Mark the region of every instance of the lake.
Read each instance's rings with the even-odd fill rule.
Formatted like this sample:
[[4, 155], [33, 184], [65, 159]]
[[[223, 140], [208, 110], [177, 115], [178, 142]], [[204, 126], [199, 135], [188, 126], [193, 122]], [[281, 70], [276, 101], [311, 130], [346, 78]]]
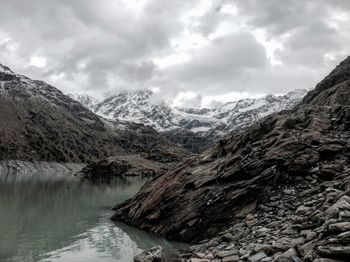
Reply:
[[108, 184], [94, 184], [88, 181], [83, 181], [75, 177], [69, 172], [46, 173], [43, 171], [35, 173], [19, 172], [0, 173], [0, 261], [33, 262], [39, 261], [46, 262], [89, 262], [132, 261], [133, 256], [156, 245], [161, 245], [167, 253], [172, 253], [174, 248], [173, 244], [161, 239], [152, 236], [144, 232], [120, 223], [114, 223], [110, 219], [113, 213], [110, 207], [132, 197], [146, 181], [141, 178], [119, 178]]

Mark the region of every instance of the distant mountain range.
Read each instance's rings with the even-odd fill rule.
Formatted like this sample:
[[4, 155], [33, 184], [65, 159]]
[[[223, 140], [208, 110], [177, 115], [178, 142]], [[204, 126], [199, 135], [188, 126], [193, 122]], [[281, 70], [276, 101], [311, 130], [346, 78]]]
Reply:
[[273, 113], [292, 108], [296, 104], [301, 101], [307, 92], [305, 89], [297, 89], [286, 94], [277, 96], [273, 95], [268, 95], [262, 98], [254, 99], [246, 99], [229, 102], [214, 108], [173, 108], [158, 100], [155, 93], [149, 90], [142, 90], [126, 92], [121, 92], [107, 97], [103, 100], [99, 101], [87, 95], [73, 95], [72, 97], [95, 113], [108, 119], [125, 121], [139, 123], [151, 127], [164, 134], [173, 142], [183, 146], [187, 149], [194, 152], [200, 152], [217, 139], [229, 131], [244, 129], [260, 119]]

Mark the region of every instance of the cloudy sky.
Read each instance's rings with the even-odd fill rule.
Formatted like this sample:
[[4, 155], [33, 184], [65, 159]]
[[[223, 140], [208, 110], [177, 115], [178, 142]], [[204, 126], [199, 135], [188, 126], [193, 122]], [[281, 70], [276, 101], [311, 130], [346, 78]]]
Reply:
[[281, 94], [297, 88], [312, 88], [330, 70], [350, 53], [350, 1], [346, 0], [210, 0], [73, 0], [0, 0], [1, 7], [0, 24], [0, 62], [12, 68], [16, 72], [51, 83], [66, 93], [87, 93], [96, 97], [122, 90], [152, 89], [171, 104], [182, 105], [191, 102], [198, 106], [208, 106], [214, 101], [224, 101], [240, 98], [260, 96], [268, 93]]

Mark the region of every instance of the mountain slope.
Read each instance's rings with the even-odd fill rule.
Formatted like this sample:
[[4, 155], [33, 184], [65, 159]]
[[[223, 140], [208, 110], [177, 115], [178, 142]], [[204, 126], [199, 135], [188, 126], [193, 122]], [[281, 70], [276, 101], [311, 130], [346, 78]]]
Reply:
[[[114, 220], [122, 221], [161, 236], [176, 240], [193, 242], [217, 235], [218, 246], [226, 233], [226, 240], [239, 247], [246, 241], [251, 244], [252, 251], [261, 243], [271, 245], [270, 253], [284, 252], [291, 248], [298, 250], [297, 256], [311, 255], [311, 259], [325, 257], [342, 259], [349, 258], [350, 252], [346, 236], [340, 234], [349, 230], [350, 220], [342, 210], [350, 210], [349, 190], [350, 186], [350, 56], [334, 70], [304, 98], [303, 102], [291, 110], [272, 115], [255, 124], [240, 134], [231, 133], [197, 158], [193, 157], [174, 170], [147, 183], [133, 199], [115, 208]], [[318, 237], [310, 243], [306, 251], [306, 238], [299, 239], [302, 230], [310, 230]], [[283, 202], [280, 196], [291, 194], [289, 202]], [[216, 242], [205, 242], [201, 250], [208, 248]], [[265, 233], [258, 242], [254, 232]], [[221, 238], [218, 232], [225, 230]], [[266, 231], [260, 231], [263, 227], [267, 227]]]
[[93, 103], [94, 99], [87, 96], [76, 95], [76, 99], [91, 110], [104, 117], [109, 119], [120, 120], [139, 123], [152, 127], [161, 132], [170, 140], [174, 143], [182, 146], [188, 150], [197, 153], [201, 152], [226, 133], [233, 130], [241, 130], [262, 118], [272, 113], [287, 109], [289, 109], [300, 101], [307, 92], [301, 89], [290, 92], [286, 95], [280, 96], [269, 95], [265, 97], [257, 99], [246, 99], [233, 102], [229, 102], [219, 107], [210, 109], [206, 108], [199, 109], [187, 108], [173, 108], [160, 101], [152, 91], [146, 90], [141, 90], [129, 92], [122, 92], [108, 97], [101, 102], [97, 103]]
[[166, 138], [160, 135], [153, 129], [142, 125], [103, 120], [77, 102], [54, 87], [40, 81], [32, 80], [24, 76], [18, 75], [5, 66], [0, 64], [0, 159], [12, 159], [69, 162], [87, 162], [114, 155], [154, 151], [155, 150], [171, 150], [182, 155], [183, 151], [170, 143]]

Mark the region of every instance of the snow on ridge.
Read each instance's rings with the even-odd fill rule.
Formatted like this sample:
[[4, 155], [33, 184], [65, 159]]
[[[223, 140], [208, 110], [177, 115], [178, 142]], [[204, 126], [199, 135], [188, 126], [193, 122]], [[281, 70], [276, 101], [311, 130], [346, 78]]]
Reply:
[[289, 109], [301, 100], [307, 91], [303, 89], [298, 89], [283, 95], [276, 96], [271, 94], [261, 98], [253, 99], [244, 99], [236, 101], [228, 102], [215, 108], [204, 108], [200, 109], [186, 108], [173, 108], [167, 105], [158, 99], [155, 99], [155, 94], [149, 90], [124, 91], [107, 97], [102, 101], [94, 103], [82, 103], [82, 98], [78, 99], [81, 103], [97, 114], [108, 119], [134, 122], [150, 126], [161, 132], [177, 129], [186, 129], [195, 133], [204, 132], [209, 132], [214, 129], [221, 133], [223, 128], [229, 130], [242, 128], [272, 113], [280, 111], [285, 109]]

